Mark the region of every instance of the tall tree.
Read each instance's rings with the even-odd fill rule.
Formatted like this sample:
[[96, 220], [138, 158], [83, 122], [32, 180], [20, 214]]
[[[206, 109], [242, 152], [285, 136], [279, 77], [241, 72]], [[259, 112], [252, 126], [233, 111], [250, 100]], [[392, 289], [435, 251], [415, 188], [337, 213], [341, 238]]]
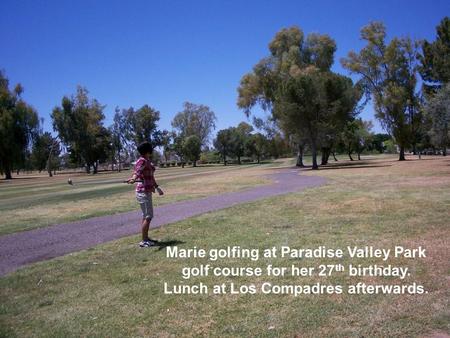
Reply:
[[137, 147], [141, 143], [145, 141], [151, 142], [155, 146], [160, 145], [160, 132], [157, 128], [157, 124], [160, 118], [160, 112], [146, 104], [136, 110], [133, 107], [123, 110], [122, 113], [125, 118], [126, 139]]
[[384, 146], [384, 142], [387, 142], [385, 141], [390, 140], [390, 136], [387, 134], [377, 133], [372, 136], [372, 139], [370, 147], [369, 146], [370, 149], [378, 151], [380, 154], [384, 152], [386, 147]]
[[231, 127], [230, 129], [231, 135], [231, 153], [233, 157], [237, 158], [239, 166], [241, 163], [241, 157], [244, 156], [245, 152], [245, 138], [244, 134], [235, 127]]
[[428, 131], [433, 145], [442, 150], [442, 154], [446, 157], [447, 153], [446, 149], [450, 146], [450, 83], [447, 83], [446, 85], [437, 91], [433, 98], [431, 98], [425, 107], [426, 115], [431, 119], [431, 129]]
[[178, 157], [179, 161], [180, 161], [183, 168], [184, 168], [185, 162], [185, 158], [183, 146], [184, 138], [179, 135], [174, 131], [172, 133], [172, 137], [173, 141], [172, 148], [175, 153]]
[[88, 90], [78, 85], [76, 94], [70, 97], [64, 96], [60, 107], [55, 107], [51, 115], [53, 123], [53, 129], [58, 132], [60, 140], [66, 145], [71, 157], [81, 163], [85, 164], [86, 170], [89, 174], [92, 166], [94, 175], [97, 171], [99, 161], [105, 160], [109, 155], [111, 140], [109, 131], [103, 125], [104, 116], [103, 111], [104, 107], [95, 99], [89, 99]]
[[415, 91], [416, 86], [417, 56], [417, 43], [408, 38], [394, 38], [387, 45], [386, 41], [386, 31], [384, 25], [379, 22], [373, 22], [361, 29], [361, 37], [368, 44], [358, 53], [351, 51], [346, 58], [341, 60], [343, 66], [351, 72], [361, 76], [361, 83], [367, 96], [373, 99], [376, 116], [380, 121], [382, 125], [395, 139], [400, 148], [399, 160], [405, 160], [404, 151], [412, 142], [418, 121], [416, 114], [418, 101], [418, 95]]
[[0, 164], [0, 173], [5, 175], [6, 180], [12, 178], [11, 172], [13, 167], [23, 165], [26, 153], [33, 139], [38, 134], [39, 121], [37, 112], [20, 97], [23, 91], [22, 85], [17, 84], [13, 91], [9, 89], [9, 81], [1, 70], [0, 72]]
[[52, 171], [55, 166], [59, 161], [58, 160], [61, 150], [59, 142], [57, 138], [52, 136], [49, 132], [44, 132], [46, 133], [41, 133], [35, 137], [32, 148], [31, 156], [31, 160], [33, 164], [33, 167], [40, 171], [46, 169], [50, 177], [53, 177]]
[[191, 136], [186, 137], [183, 142], [183, 153], [186, 159], [187, 159], [193, 163], [193, 167], [196, 167], [196, 162], [200, 159], [201, 149], [201, 142], [199, 137], [195, 135], [191, 135]]
[[420, 73], [424, 81], [423, 85], [425, 93], [432, 96], [444, 84], [450, 81], [450, 17], [444, 17], [436, 28], [437, 34], [436, 40], [433, 42], [423, 41], [422, 46], [422, 54], [420, 57], [421, 64]]
[[111, 125], [110, 130], [112, 141], [112, 145], [114, 157], [117, 157], [118, 169], [117, 167], [119, 173], [121, 170], [121, 161], [122, 157], [121, 156], [124, 149], [126, 145], [127, 139], [126, 140], [127, 132], [126, 117], [121, 111], [118, 107], [116, 107], [112, 127]]
[[371, 130], [373, 126], [372, 121], [365, 121], [360, 118], [359, 118], [347, 123], [341, 135], [341, 141], [344, 145], [350, 160], [353, 161], [352, 154], [354, 152], [356, 152], [359, 160], [361, 159], [361, 153], [367, 148], [368, 148], [372, 141], [372, 136]]
[[267, 140], [263, 134], [259, 133], [256, 133], [249, 136], [245, 145], [246, 151], [248, 156], [252, 157], [255, 156], [258, 164], [260, 164], [261, 160], [261, 159], [267, 152], [268, 144]]
[[223, 159], [224, 165], [225, 167], [227, 164], [227, 156], [230, 156], [232, 152], [232, 131], [231, 127], [226, 129], [220, 130], [217, 134], [216, 138], [213, 142], [214, 146], [221, 155]]
[[207, 106], [201, 104], [199, 105], [188, 102], [183, 103], [183, 111], [177, 113], [172, 122], [172, 127], [176, 129], [179, 135], [185, 138], [189, 136], [196, 135], [200, 140], [202, 146], [207, 146], [211, 134], [215, 127], [215, 123], [217, 119], [214, 112]]
[[173, 149], [171, 148], [173, 148], [171, 143], [173, 135], [172, 133], [166, 130], [163, 130], [161, 133], [160, 142], [162, 147], [164, 159], [167, 164], [169, 157]]
[[269, 45], [270, 56], [263, 59], [253, 67], [253, 71], [242, 78], [238, 91], [238, 105], [248, 116], [253, 106], [259, 104], [263, 109], [271, 111], [274, 118], [283, 127], [289, 126], [288, 134], [302, 134], [308, 137], [312, 152], [313, 164], [313, 169], [318, 169], [317, 158], [317, 152], [319, 144], [319, 132], [325, 122], [335, 113], [350, 115], [356, 102], [351, 79], [331, 73], [330, 69], [336, 48], [335, 42], [328, 35], [310, 34], [305, 40], [303, 32], [296, 26], [279, 31]]

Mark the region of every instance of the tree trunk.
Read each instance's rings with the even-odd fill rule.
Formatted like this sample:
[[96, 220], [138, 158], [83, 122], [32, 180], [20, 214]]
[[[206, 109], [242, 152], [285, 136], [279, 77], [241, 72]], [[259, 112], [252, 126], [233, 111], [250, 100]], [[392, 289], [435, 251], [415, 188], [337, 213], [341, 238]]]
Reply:
[[51, 177], [53, 176], [52, 174], [51, 165], [51, 161], [52, 151], [50, 151], [47, 163], [47, 170], [50, 178]]
[[444, 146], [442, 150], [442, 154], [443, 156], [447, 156], [446, 146]]
[[196, 167], [196, 160], [193, 160], [193, 167]]
[[334, 159], [334, 161], [336, 161], [337, 163], [338, 160], [335, 155], [335, 153], [333, 150], [331, 153]]
[[315, 141], [313, 141], [311, 142], [312, 158], [312, 169], [314, 170], [318, 170], [319, 168], [317, 162], [317, 149]]
[[404, 161], [405, 159], [405, 152], [404, 154], [405, 149], [404, 146], [400, 146], [399, 162], [400, 161]]
[[224, 166], [228, 165], [227, 164], [226, 158], [226, 154], [224, 152], [223, 156]]
[[121, 150], [119, 145], [118, 147], [118, 172], [121, 172], [121, 161], [120, 150]]
[[242, 157], [238, 156], [238, 164], [241, 165], [241, 158]]
[[358, 157], [358, 160], [361, 160], [360, 153], [360, 152], [357, 153]]
[[303, 150], [304, 150], [302, 145], [298, 144], [297, 160], [296, 165], [298, 167], [304, 167], [303, 158]]
[[351, 155], [352, 154], [352, 150], [350, 144], [347, 148], [347, 152], [350, 160], [353, 161], [353, 159]]
[[321, 161], [321, 165], [327, 165], [328, 163], [329, 156], [330, 152], [329, 148], [324, 148], [326, 147], [322, 148], [322, 154]]
[[4, 171], [5, 173], [5, 179], [10, 180], [8, 179], [12, 179], [12, 175], [10, 165], [9, 167], [9, 163], [5, 163]]
[[258, 153], [257, 158], [257, 163], [260, 164], [260, 156]]

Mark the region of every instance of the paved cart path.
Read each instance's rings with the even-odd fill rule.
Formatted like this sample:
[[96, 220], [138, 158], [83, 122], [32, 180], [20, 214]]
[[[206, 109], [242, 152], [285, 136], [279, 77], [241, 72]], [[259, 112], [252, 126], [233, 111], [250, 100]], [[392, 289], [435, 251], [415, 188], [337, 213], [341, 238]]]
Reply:
[[[55, 225], [12, 234], [5, 235], [0, 237], [0, 276], [16, 270], [23, 265], [52, 258], [73, 252], [89, 248], [99, 244], [127, 236], [138, 234], [140, 230], [139, 224], [141, 219], [140, 210], [137, 205], [136, 211], [128, 212], [110, 216], [97, 217], [74, 222]], [[199, 199], [183, 201], [156, 207], [154, 211], [155, 217], [150, 227], [155, 228], [208, 212], [226, 208], [234, 205], [269, 197], [283, 194], [321, 185], [325, 183], [325, 178], [316, 176], [299, 176], [299, 170], [288, 168], [267, 176], [273, 181], [271, 184], [240, 191], [211, 196]]]

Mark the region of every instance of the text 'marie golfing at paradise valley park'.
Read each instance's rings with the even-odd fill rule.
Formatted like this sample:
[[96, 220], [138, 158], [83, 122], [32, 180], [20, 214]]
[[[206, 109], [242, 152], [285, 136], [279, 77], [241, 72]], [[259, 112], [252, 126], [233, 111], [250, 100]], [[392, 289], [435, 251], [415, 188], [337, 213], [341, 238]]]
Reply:
[[194, 247], [192, 248], [180, 248], [177, 246], [169, 247], [166, 252], [166, 258], [207, 258], [212, 261], [219, 259], [230, 258], [236, 258], [249, 259], [255, 261], [259, 259], [261, 252], [264, 258], [326, 258], [342, 258], [347, 255], [351, 258], [381, 258], [385, 261], [391, 257], [396, 258], [426, 258], [426, 250], [420, 246], [412, 249], [401, 246], [396, 246], [392, 249], [386, 248], [377, 248], [373, 246], [348, 246], [344, 249], [338, 248], [328, 248], [325, 246], [319, 246], [315, 248], [292, 248], [288, 246], [273, 247], [261, 250], [254, 248], [242, 248], [239, 246], [230, 246], [223, 248], [206, 249]]

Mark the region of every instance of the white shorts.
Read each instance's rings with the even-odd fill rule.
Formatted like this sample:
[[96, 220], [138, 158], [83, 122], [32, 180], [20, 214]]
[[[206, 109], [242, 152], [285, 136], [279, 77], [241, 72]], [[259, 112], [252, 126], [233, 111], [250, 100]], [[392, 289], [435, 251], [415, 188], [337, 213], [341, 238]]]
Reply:
[[136, 198], [137, 200], [140, 205], [142, 211], [142, 215], [143, 219], [150, 220], [153, 218], [152, 192], [136, 192]]

